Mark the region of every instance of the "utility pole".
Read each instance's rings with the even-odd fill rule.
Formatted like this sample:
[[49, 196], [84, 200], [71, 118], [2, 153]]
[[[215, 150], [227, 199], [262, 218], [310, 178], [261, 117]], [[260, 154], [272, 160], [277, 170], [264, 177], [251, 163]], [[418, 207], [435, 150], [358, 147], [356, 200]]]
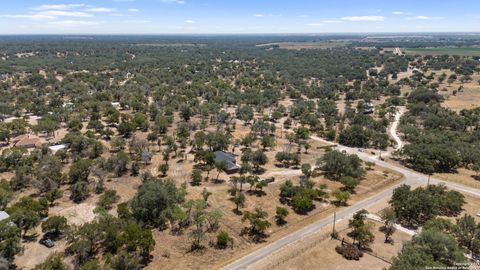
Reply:
[[427, 186], [431, 185], [430, 184], [430, 182], [431, 174], [428, 174]]
[[331, 238], [336, 238], [335, 226], [336, 220], [336, 212], [334, 212], [333, 228], [331, 236]]

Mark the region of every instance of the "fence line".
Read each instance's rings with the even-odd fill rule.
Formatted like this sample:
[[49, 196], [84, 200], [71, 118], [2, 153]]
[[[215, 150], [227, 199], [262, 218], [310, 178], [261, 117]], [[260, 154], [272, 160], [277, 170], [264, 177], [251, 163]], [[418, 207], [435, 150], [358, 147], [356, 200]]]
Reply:
[[[292, 252], [290, 252], [286, 255], [278, 259], [276, 258], [275, 262], [269, 263], [265, 268], [265, 269], [272, 270], [290, 260], [305, 252], [313, 248], [320, 242], [330, 237], [330, 234], [327, 233], [310, 242], [309, 244], [303, 245], [299, 248], [297, 248]], [[274, 254], [274, 256], [279, 254], [282, 250], [278, 251], [280, 252]], [[291, 243], [294, 244], [296, 243]]]
[[[321, 235], [307, 239], [307, 241], [310, 240], [310, 243], [302, 245], [301, 247], [296, 248], [291, 252], [287, 254], [282, 254], [283, 249], [276, 252], [269, 256], [276, 256], [279, 258], [275, 258], [274, 262], [269, 263], [261, 269], [274, 270], [279, 266], [315, 247], [321, 242], [331, 237], [330, 233], [326, 232]], [[381, 255], [373, 251], [362, 250], [362, 252], [385, 262], [391, 265], [392, 263], [391, 259]], [[345, 231], [346, 227], [342, 225], [343, 229], [336, 231], [338, 232]], [[334, 238], [331, 239], [337, 241], [342, 242], [342, 239]], [[354, 245], [346, 240], [343, 242], [350, 245]], [[300, 242], [303, 239], [299, 239]]]
[[[315, 235], [312, 237], [306, 237], [296, 240], [299, 241], [309, 241], [309, 244], [303, 244], [297, 248], [287, 254], [281, 254], [284, 256], [278, 256], [284, 249], [280, 250], [269, 256], [275, 256], [280, 257], [275, 259], [275, 261], [267, 264], [263, 269], [272, 270], [288, 261], [309, 250], [313, 248], [318, 244], [323, 241], [332, 237], [328, 230], [320, 234]], [[346, 230], [346, 225], [342, 225], [340, 230]], [[295, 242], [289, 245], [293, 245], [297, 242]], [[339, 224], [337, 224], [337, 228], [339, 228]]]

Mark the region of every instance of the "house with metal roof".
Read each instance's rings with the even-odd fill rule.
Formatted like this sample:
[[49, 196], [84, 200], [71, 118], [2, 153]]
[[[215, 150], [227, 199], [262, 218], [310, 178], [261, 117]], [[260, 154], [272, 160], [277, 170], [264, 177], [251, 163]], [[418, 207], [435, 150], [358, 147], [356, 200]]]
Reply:
[[229, 152], [220, 151], [216, 151], [215, 154], [215, 162], [219, 162], [224, 161], [226, 162], [226, 167], [224, 171], [229, 174], [236, 173], [240, 168], [240, 166], [236, 164], [236, 158], [234, 154]]
[[33, 148], [38, 147], [47, 142], [45, 140], [40, 138], [37, 136], [26, 134], [28, 135], [26, 135], [22, 137], [19, 136], [13, 140], [13, 142], [16, 147], [29, 148]]

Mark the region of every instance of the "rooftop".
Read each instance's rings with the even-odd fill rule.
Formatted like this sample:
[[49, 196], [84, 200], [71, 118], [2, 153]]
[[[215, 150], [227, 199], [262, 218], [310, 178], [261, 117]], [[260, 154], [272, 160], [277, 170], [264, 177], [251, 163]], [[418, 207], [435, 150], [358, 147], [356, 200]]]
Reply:
[[4, 211], [0, 211], [0, 221], [2, 221], [10, 217], [9, 214]]

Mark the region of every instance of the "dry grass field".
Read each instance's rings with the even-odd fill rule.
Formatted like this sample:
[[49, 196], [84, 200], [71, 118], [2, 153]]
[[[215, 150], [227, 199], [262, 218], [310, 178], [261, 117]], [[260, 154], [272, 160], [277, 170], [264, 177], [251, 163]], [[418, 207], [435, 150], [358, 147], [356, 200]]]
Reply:
[[480, 47], [437, 47], [433, 48], [407, 48], [402, 50], [405, 54], [412, 55], [420, 55], [424, 56], [429, 55], [433, 56], [446, 55], [470, 56], [476, 56], [480, 55]]
[[450, 90], [448, 96], [444, 103], [447, 107], [455, 111], [459, 111], [463, 109], [473, 109], [480, 106], [480, 85], [477, 82], [464, 84], [463, 90], [458, 92], [454, 95]]
[[456, 217], [443, 217], [449, 219], [453, 222], [455, 223], [455, 220], [466, 214], [473, 216], [476, 221], [476, 222], [480, 222], [480, 198], [467, 195], [463, 194], [465, 195], [465, 204], [463, 207], [463, 211]]
[[[199, 196], [205, 185], [213, 194], [208, 201], [211, 206], [220, 210], [223, 215], [221, 229], [227, 232], [234, 238], [234, 249], [218, 250], [210, 247], [195, 253], [189, 253], [190, 243], [188, 233], [178, 236], [172, 236], [168, 230], [163, 232], [155, 231], [154, 235], [157, 242], [163, 244], [157, 245], [153, 253], [153, 265], [163, 265], [169, 268], [212, 269], [211, 265], [221, 266], [228, 262], [247, 254], [253, 250], [259, 248], [263, 244], [254, 244], [247, 237], [239, 236], [241, 231], [246, 225], [241, 222], [241, 217], [234, 212], [235, 205], [229, 200], [228, 185], [209, 183], [190, 192], [188, 196], [193, 198]], [[277, 226], [274, 221], [275, 208], [282, 205], [279, 201], [280, 183], [287, 179], [291, 179], [297, 184], [299, 180], [298, 176], [292, 177], [279, 174], [276, 178], [276, 183], [268, 186], [265, 190], [266, 195], [260, 197], [253, 195], [247, 195], [246, 207], [241, 211], [250, 210], [259, 207], [266, 211], [269, 215], [268, 219], [272, 224], [268, 231], [269, 236], [264, 244], [271, 242], [303, 227], [314, 221], [330, 215], [337, 208], [330, 204], [317, 202], [315, 209], [307, 215], [300, 215], [295, 213], [289, 208], [290, 215], [286, 219], [288, 223], [283, 226]], [[391, 172], [385, 177], [383, 168], [376, 168], [370, 171], [357, 189], [357, 192], [348, 203], [352, 204], [376, 193], [385, 188], [398, 182], [400, 176]], [[320, 176], [312, 179], [315, 183], [326, 183], [329, 191], [341, 187], [339, 183], [331, 181]], [[216, 233], [209, 234], [205, 243], [215, 241]], [[243, 187], [248, 190], [248, 184]]]
[[[363, 257], [358, 261], [345, 259], [335, 251], [335, 247], [339, 245], [340, 241], [327, 237], [319, 242], [311, 248], [299, 253], [300, 255], [275, 267], [275, 269], [287, 270], [318, 269], [327, 269], [338, 270], [349, 269], [368, 270], [388, 268], [390, 264], [376, 257], [365, 253]], [[403, 243], [411, 239], [411, 236], [401, 231], [396, 231], [392, 237], [394, 241], [393, 245], [384, 243], [384, 236], [380, 229], [381, 223], [371, 221], [373, 226], [372, 230], [375, 236], [375, 240], [370, 247], [374, 253], [383, 258], [390, 259], [401, 250]], [[346, 234], [349, 232], [344, 221], [341, 225], [344, 228], [339, 232], [340, 238], [344, 238], [351, 242], [351, 240]]]
[[464, 185], [469, 186], [480, 189], [480, 180], [476, 180], [476, 173], [472, 170], [467, 169], [463, 168], [459, 168], [456, 173], [436, 173], [434, 176], [439, 179], [451, 182], [455, 182]]
[[[208, 211], [215, 209], [221, 210], [222, 216], [220, 230], [226, 231], [233, 239], [234, 247], [223, 250], [216, 249], [210, 244], [216, 241], [217, 232], [207, 233], [204, 244], [207, 248], [194, 252], [189, 252], [191, 241], [189, 228], [178, 235], [173, 235], [170, 230], [161, 231], [153, 230], [156, 244], [153, 254], [153, 260], [146, 269], [156, 269], [159, 264], [168, 269], [211, 269], [213, 265], [220, 266], [303, 227], [316, 220], [326, 217], [335, 211], [336, 207], [327, 202], [316, 202], [315, 209], [307, 215], [300, 215], [293, 212], [290, 207], [286, 206], [290, 213], [286, 219], [288, 223], [283, 226], [277, 226], [274, 221], [276, 207], [281, 205], [279, 197], [281, 183], [289, 179], [298, 184], [301, 173], [300, 168], [282, 168], [275, 165], [275, 153], [283, 150], [289, 144], [285, 137], [286, 131], [277, 130], [277, 146], [266, 152], [269, 162], [264, 166], [265, 172], [259, 177], [263, 179], [273, 175], [277, 180], [264, 189], [265, 194], [261, 196], [247, 193], [247, 199], [244, 207], [241, 211], [250, 211], [259, 206], [269, 214], [268, 220], [273, 224], [268, 231], [269, 236], [264, 243], [255, 244], [246, 236], [239, 236], [242, 230], [247, 224], [241, 223], [241, 215], [233, 211], [236, 205], [229, 200], [230, 196], [228, 192], [230, 186], [228, 182], [230, 175], [223, 173], [219, 174], [220, 183], [215, 183], [211, 180], [216, 178], [217, 173], [214, 169], [210, 174], [210, 180], [197, 187], [188, 186], [187, 199], [199, 199], [204, 188], [213, 193], [208, 202], [209, 206]], [[92, 192], [90, 197], [80, 204], [76, 204], [71, 201], [68, 186], [63, 186], [64, 194], [49, 211], [50, 216], [59, 215], [67, 217], [71, 225], [79, 225], [92, 221], [96, 216], [95, 209], [99, 196]], [[370, 196], [398, 182], [402, 175], [375, 166], [372, 170], [368, 171], [365, 178], [357, 188], [357, 193], [353, 195], [349, 202], [351, 204]], [[17, 256], [18, 265], [25, 269], [29, 269], [41, 262], [54, 252], [63, 250], [66, 245], [66, 241], [60, 241], [55, 249], [47, 249], [35, 241], [24, 244], [25, 250], [22, 255]], [[116, 191], [120, 198], [119, 202], [128, 201], [134, 197], [138, 188], [141, 184], [141, 178], [126, 175], [119, 178], [109, 177], [105, 183], [105, 187]], [[178, 185], [189, 182], [194, 163], [192, 154], [188, 154], [184, 161], [177, 158], [170, 159], [168, 177], [173, 179]], [[324, 144], [310, 140], [311, 149], [306, 153], [302, 150], [301, 157], [302, 163], [309, 163], [315, 165], [316, 160], [324, 154]], [[148, 171], [155, 175], [158, 174], [158, 165], [164, 162], [158, 153], [158, 146], [151, 146], [151, 150], [155, 154], [150, 164], [141, 166], [142, 173]], [[311, 179], [318, 185], [326, 183], [328, 192], [342, 187], [340, 183], [326, 179], [320, 174]], [[249, 129], [242, 124], [238, 124], [233, 136], [237, 139], [245, 135]], [[146, 139], [146, 133], [138, 131], [134, 134], [137, 139]], [[34, 190], [26, 190], [22, 195], [33, 194]], [[107, 158], [113, 153], [106, 151], [103, 156]], [[116, 207], [112, 207], [111, 213], [116, 215]], [[64, 173], [68, 173], [69, 166], [64, 166]], [[244, 190], [248, 190], [250, 185], [244, 184]], [[37, 233], [41, 234], [40, 227], [36, 227]], [[296, 147], [292, 147], [292, 151], [296, 151]], [[235, 153], [240, 154], [238, 148]]]
[[[382, 223], [371, 221], [373, 225], [373, 230], [375, 237], [375, 241], [370, 247], [375, 255], [383, 259], [366, 254], [358, 261], [350, 261], [345, 259], [335, 251], [335, 247], [341, 242], [330, 239], [329, 234], [332, 228], [328, 227], [309, 238], [298, 242], [287, 247], [273, 256], [269, 257], [255, 265], [252, 269], [275, 269], [288, 270], [315, 269], [332, 269], [336, 270], [351, 269], [381, 269], [388, 268], [390, 264], [385, 261], [390, 261], [401, 249], [404, 243], [411, 239], [411, 235], [398, 230], [393, 234], [394, 244], [384, 244], [384, 234], [380, 230]], [[465, 199], [464, 211], [457, 217], [453, 217], [447, 218], [454, 222], [458, 218], [465, 214], [471, 214], [479, 223], [480, 217], [476, 215], [480, 210], [480, 199], [475, 197], [466, 196]], [[344, 238], [351, 242], [348, 236], [347, 220], [343, 220], [335, 226], [339, 232], [340, 238]], [[377, 213], [387, 205], [388, 200], [383, 200], [376, 205], [370, 208], [370, 212]]]
[[326, 49], [338, 47], [343, 46], [344, 46], [348, 43], [342, 42], [281, 42], [277, 43], [258, 44], [257, 47], [262, 47], [269, 48], [274, 46], [278, 47], [282, 49], [294, 50], [311, 49]]

